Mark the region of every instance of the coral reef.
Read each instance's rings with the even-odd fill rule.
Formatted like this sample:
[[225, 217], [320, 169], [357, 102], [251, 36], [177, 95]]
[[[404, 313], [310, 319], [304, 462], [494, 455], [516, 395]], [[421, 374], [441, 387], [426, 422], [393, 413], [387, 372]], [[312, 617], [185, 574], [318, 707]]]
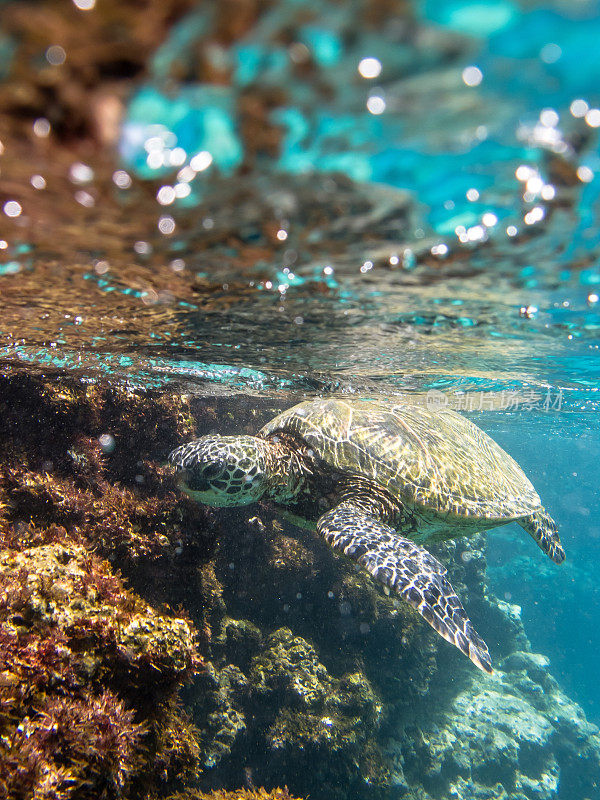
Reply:
[[[426, 705], [431, 689], [444, 683], [438, 677], [446, 672], [456, 688], [468, 673], [468, 666], [418, 621], [411, 611], [378, 589], [368, 575], [336, 555], [312, 534], [281, 525], [266, 508], [259, 512], [228, 512], [209, 573], [204, 568], [199, 589], [218, 597], [207, 617], [213, 630], [208, 650], [211, 662], [188, 697], [201, 733], [201, 746], [208, 784], [240, 785], [248, 769], [256, 782], [274, 786], [283, 775], [295, 793], [317, 797], [343, 797], [350, 787], [356, 798], [388, 797], [387, 783], [394, 780], [383, 752], [391, 718], [401, 717], [418, 702]], [[473, 601], [482, 600], [482, 541], [476, 542], [469, 560], [461, 557], [464, 549], [449, 545], [442, 557], [452, 559], [453, 579]]]
[[[0, 519], [0, 636], [2, 640], [0, 695], [0, 787], [14, 800], [34, 795], [42, 800], [149, 795], [194, 778], [201, 768], [198, 735], [177, 698], [178, 690], [202, 669], [195, 627], [185, 615], [157, 611], [147, 602], [163, 603], [162, 572], [193, 570], [204, 514], [176, 496], [176, 488], [159, 464], [164, 457], [155, 444], [164, 440], [166, 447], [192, 425], [187, 405], [178, 397], [150, 397], [144, 393], [92, 384], [2, 377], [0, 387], [2, 461], [0, 465], [1, 514]], [[145, 600], [127, 588], [108, 562], [117, 563], [145, 593]], [[167, 592], [173, 606], [180, 601], [176, 593]]]
[[587, 722], [581, 709], [560, 691], [544, 657], [531, 653], [517, 607], [484, 594], [485, 537], [443, 544], [436, 550], [492, 647], [497, 667], [493, 678], [473, 673], [468, 663], [416, 621], [413, 614], [380, 591], [366, 575], [333, 554], [312, 535], [278, 523], [265, 508], [257, 516], [229, 512], [213, 561], [212, 580], [218, 582], [219, 605], [212, 612], [213, 629], [210, 682], [192, 701], [195, 719], [200, 721], [207, 784], [241, 785], [248, 770], [255, 781], [268, 787], [284, 780], [296, 793], [313, 797], [406, 798], [410, 800], [448, 800], [477, 798], [515, 800], [554, 800], [595, 796], [600, 754], [599, 731]]
[[287, 627], [316, 647], [322, 662], [337, 675], [362, 670], [387, 703], [397, 694], [394, 688], [397, 674], [405, 671], [413, 676], [401, 702], [410, 704], [414, 697], [426, 692], [436, 668], [435, 655], [438, 649], [435, 639], [405, 606], [379, 590], [364, 571], [332, 553], [331, 549], [311, 532], [300, 530], [287, 523], [282, 526], [269, 510], [261, 509], [260, 515], [237, 515], [234, 528], [228, 526], [223, 530], [214, 559], [216, 572], [222, 585], [223, 599], [231, 617], [250, 620], [264, 631]]
[[[246, 640], [256, 655], [246, 662], [246, 673], [232, 663], [220, 667], [210, 664], [195, 685], [192, 699], [193, 715], [200, 727], [200, 742], [204, 764], [229, 783], [242, 783], [249, 771], [254, 782], [272, 786], [284, 775], [295, 782], [294, 792], [301, 794], [318, 791], [329, 797], [343, 797], [351, 789], [360, 793], [360, 785], [366, 782], [383, 790], [388, 774], [377, 738], [383, 715], [383, 706], [365, 675], [359, 671], [334, 678], [319, 660], [315, 648], [288, 628], [279, 628], [263, 642], [257, 637], [257, 628], [247, 621], [227, 619], [219, 650], [237, 656], [230, 643], [223, 640], [233, 634], [236, 643]], [[245, 641], [239, 651], [247, 652]]]
[[262, 788], [254, 789], [240, 789], [232, 791], [222, 790], [218, 790], [208, 793], [197, 791], [191, 791], [171, 796], [166, 800], [300, 800], [299, 798], [295, 798], [290, 795], [286, 787], [282, 789], [278, 788], [268, 791]]
[[22, 547], [62, 540], [65, 536], [120, 564], [121, 570], [142, 560], [173, 560], [187, 548], [196, 549], [202, 544], [197, 534], [205, 525], [206, 511], [178, 496], [172, 479], [159, 464], [177, 438], [193, 429], [189, 410], [179, 397], [152, 398], [147, 393], [74, 383], [68, 386], [17, 378], [10, 381], [2, 377], [0, 400], [0, 438], [4, 455], [0, 468], [0, 479], [6, 524], [0, 531], [4, 547]]
[[[192, 702], [193, 718], [197, 720], [200, 731], [200, 743], [203, 764], [211, 769], [231, 756], [234, 746], [240, 742], [247, 730], [246, 717], [243, 710], [243, 703], [248, 687], [246, 676], [234, 665], [228, 665], [219, 671], [213, 664], [209, 663], [205, 672], [195, 686]], [[235, 776], [240, 780], [240, 774]]]
[[[173, 445], [222, 421], [223, 429], [253, 431], [274, 409], [273, 401], [254, 402], [251, 414], [243, 401], [189, 399], [153, 392], [58, 380], [43, 382], [17, 375], [2, 380], [0, 551], [0, 780], [9, 797], [20, 800], [35, 791], [40, 800], [73, 800], [90, 797], [156, 798], [179, 790], [178, 800], [206, 797], [270, 797], [271, 788], [286, 784], [294, 795], [343, 800], [458, 800], [501, 798], [505, 800], [583, 800], [594, 795], [600, 760], [600, 734], [551, 678], [545, 658], [531, 653], [517, 607], [485, 595], [485, 538], [439, 544], [436, 551], [492, 649], [497, 671], [492, 678], [474, 673], [468, 661], [427, 628], [409, 608], [381, 590], [365, 572], [333, 552], [313, 534], [278, 519], [268, 507], [208, 511], [187, 500], [161, 463]], [[183, 606], [192, 619], [152, 608], [161, 603]], [[120, 566], [136, 594], [111, 569]]]
[[[159, 781], [152, 755], [163, 726], [177, 725], [179, 747], [193, 763], [196, 744], [185, 718], [168, 704], [176, 688], [198, 671], [201, 663], [196, 651], [193, 626], [185, 619], [158, 615], [150, 606], [128, 590], [108, 566], [79, 545], [50, 544], [18, 551], [5, 549], [0, 552], [0, 736], [0, 782], [9, 798], [53, 798], [121, 796], [132, 781], [145, 782]], [[184, 770], [185, 758], [177, 757], [174, 748], [164, 772], [172, 775]]]

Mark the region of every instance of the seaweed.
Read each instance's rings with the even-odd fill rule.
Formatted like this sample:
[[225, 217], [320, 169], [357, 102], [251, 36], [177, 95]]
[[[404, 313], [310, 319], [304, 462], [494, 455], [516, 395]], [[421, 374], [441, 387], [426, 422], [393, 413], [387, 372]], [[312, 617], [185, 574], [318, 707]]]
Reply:
[[188, 406], [179, 396], [154, 398], [143, 392], [79, 383], [46, 383], [25, 378], [0, 379], [0, 437], [4, 455], [0, 467], [0, 545], [19, 548], [61, 539], [57, 525], [71, 541], [81, 543], [122, 566], [142, 560], [172, 560], [185, 549], [196, 550], [203, 543], [196, 534], [206, 526], [207, 512], [180, 495], [169, 471], [159, 464], [181, 436], [189, 436], [193, 425]]
[[295, 798], [288, 792], [287, 787], [282, 788], [276, 788], [269, 791], [261, 787], [249, 789], [223, 790], [221, 789], [210, 792], [190, 791], [169, 796], [166, 800], [300, 800], [300, 798]]
[[[156, 783], [155, 753], [169, 716], [177, 738], [185, 742], [187, 728], [181, 715], [175, 720], [168, 701], [179, 687], [201, 669], [202, 663], [196, 649], [194, 629], [189, 620], [161, 615], [125, 587], [109, 566], [78, 545], [42, 545], [19, 552], [6, 549], [0, 551], [0, 784], [9, 798], [53, 798], [123, 796], [134, 782]], [[163, 747], [163, 773], [179, 774], [182, 760], [175, 746]]]

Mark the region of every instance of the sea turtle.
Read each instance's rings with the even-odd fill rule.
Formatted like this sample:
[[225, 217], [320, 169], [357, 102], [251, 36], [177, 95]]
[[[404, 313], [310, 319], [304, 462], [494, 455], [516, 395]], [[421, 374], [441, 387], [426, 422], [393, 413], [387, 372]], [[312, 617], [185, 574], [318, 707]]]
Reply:
[[179, 468], [182, 488], [197, 501], [212, 506], [244, 505], [266, 498], [281, 506], [295, 519], [315, 527], [328, 543], [365, 567], [376, 579], [396, 591], [444, 638], [456, 646], [482, 670], [492, 672], [488, 648], [473, 626], [447, 577], [447, 569], [422, 546], [422, 542], [457, 537], [516, 521], [557, 564], [565, 559], [555, 522], [541, 505], [539, 496], [517, 463], [491, 438], [465, 417], [447, 408], [429, 408], [424, 404], [361, 399], [316, 399], [302, 402], [275, 417], [255, 436], [206, 435], [174, 449], [168, 460]]

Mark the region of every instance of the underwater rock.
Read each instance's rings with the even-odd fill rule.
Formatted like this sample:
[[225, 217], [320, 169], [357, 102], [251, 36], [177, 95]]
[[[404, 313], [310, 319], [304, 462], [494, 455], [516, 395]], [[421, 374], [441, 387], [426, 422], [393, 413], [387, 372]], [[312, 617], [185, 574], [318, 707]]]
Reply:
[[[366, 676], [359, 670], [336, 679], [319, 660], [315, 648], [288, 628], [280, 628], [264, 639], [257, 636], [258, 628], [244, 620], [227, 618], [221, 628], [225, 633], [214, 639], [212, 647], [218, 659], [208, 663], [188, 693], [194, 719], [199, 729], [199, 741], [206, 772], [200, 779], [201, 785], [234, 785], [245, 782], [249, 772], [253, 781], [269, 786], [276, 785], [284, 774], [296, 787], [293, 792], [313, 796], [343, 797], [348, 786], [354, 787], [358, 797], [381, 797], [388, 773], [377, 737], [383, 715], [383, 706]], [[234, 629], [237, 640], [241, 630], [257, 652], [247, 664], [246, 673], [232, 663], [223, 663], [223, 656], [236, 653], [223, 640]]]
[[500, 798], [508, 800], [555, 800], [560, 797], [582, 798], [592, 797], [597, 790], [600, 773], [600, 738], [598, 729], [586, 721], [581, 708], [567, 698], [548, 671], [548, 658], [529, 652], [514, 652], [501, 664], [504, 669], [483, 680], [473, 674], [470, 684], [452, 699], [449, 709], [438, 712], [427, 722], [418, 721], [404, 728], [400, 744], [405, 779], [415, 797], [446, 799]]
[[[54, 696], [45, 699], [33, 712], [32, 716], [24, 716], [17, 728], [2, 724], [4, 741], [0, 747], [0, 786], [5, 797], [15, 800], [32, 796], [44, 800], [53, 800], [74, 797], [93, 797], [96, 791], [105, 791], [107, 796], [116, 797], [127, 791], [131, 780], [140, 767], [144, 726], [134, 723], [134, 714], [111, 692], [105, 691], [97, 697], [85, 695], [80, 698]], [[3, 704], [8, 712], [12, 711], [5, 695]]]
[[199, 728], [199, 740], [202, 762], [208, 768], [213, 768], [219, 765], [222, 760], [231, 755], [233, 747], [239, 743], [247, 729], [243, 700], [248, 693], [248, 681], [243, 672], [232, 663], [218, 670], [212, 662], [207, 662], [205, 670], [194, 685], [191, 703], [193, 716]]
[[252, 709], [265, 728], [264, 743], [268, 753], [266, 761], [256, 772], [262, 782], [272, 783], [278, 774], [296, 775], [297, 791], [315, 796], [344, 797], [350, 790], [360, 796], [375, 796], [382, 790], [388, 775], [376, 738], [382, 719], [383, 706], [365, 675], [357, 671], [334, 679], [319, 660], [313, 645], [286, 628], [280, 628], [267, 639], [265, 650], [253, 660], [249, 675]]
[[[178, 688], [201, 668], [192, 624], [186, 619], [161, 615], [128, 590], [108, 566], [80, 546], [51, 544], [19, 551], [0, 550], [0, 781], [10, 798], [38, 797], [42, 800], [97, 797], [105, 790], [107, 797], [127, 796], [131, 784], [143, 782], [149, 786], [186, 769], [185, 762], [193, 762], [197, 746], [186, 719], [169, 704]], [[163, 729], [178, 725], [177, 747], [159, 749]], [[157, 774], [156, 762], [163, 767]]]
[[259, 628], [248, 620], [226, 617], [220, 621], [220, 634], [213, 639], [213, 650], [222, 649], [224, 657], [228, 663], [235, 661], [245, 672], [249, 669], [252, 658], [257, 655], [262, 645], [262, 634]]
[[253, 660], [250, 678], [255, 693], [266, 700], [271, 694], [283, 695], [283, 701], [298, 707], [322, 706], [326, 696], [331, 692], [332, 682], [325, 667], [319, 661], [315, 650], [312, 645], [300, 637], [295, 637], [290, 629], [280, 628], [268, 638], [266, 650]]
[[18, 552], [7, 550], [0, 551], [0, 573], [2, 577], [4, 620], [5, 630], [16, 636], [48, 631], [64, 633], [70, 642], [78, 645], [73, 655], [74, 660], [84, 671], [87, 677], [96, 678], [98, 671], [106, 674], [108, 658], [111, 672], [135, 670], [140, 682], [169, 684], [178, 683], [197, 670], [199, 664], [192, 625], [184, 619], [159, 615], [146, 603], [124, 588], [122, 581], [112, 573], [106, 562], [101, 562], [81, 546], [46, 545]]
[[[493, 800], [556, 800], [563, 789], [579, 800], [593, 796], [599, 756], [597, 732], [580, 709], [564, 696], [548, 669], [548, 658], [531, 652], [518, 608], [485, 593], [485, 537], [436, 545], [436, 555], [443, 560], [472, 613], [485, 622], [485, 632], [499, 668], [491, 679], [475, 677], [460, 655], [424, 631], [393, 597], [387, 597], [345, 560], [331, 555], [312, 534], [299, 534], [263, 512], [246, 526], [236, 517], [235, 529], [221, 537], [215, 563], [222, 587], [222, 599], [231, 614], [245, 611], [246, 619], [233, 625], [232, 642], [238, 637], [247, 682], [235, 701], [244, 712], [243, 752], [247, 759], [254, 741], [265, 760], [251, 756], [245, 763], [266, 786], [282, 775], [295, 792], [317, 798], [334, 797], [337, 786], [352, 787], [352, 797], [405, 797], [417, 800]], [[226, 759], [221, 763], [222, 775], [235, 775]], [[265, 632], [273, 622], [283, 625], [268, 636]], [[237, 660], [235, 647], [227, 648], [227, 659]], [[350, 699], [343, 699], [345, 686], [351, 686]], [[248, 652], [258, 649], [248, 665]], [[222, 631], [233, 624], [224, 620]]]

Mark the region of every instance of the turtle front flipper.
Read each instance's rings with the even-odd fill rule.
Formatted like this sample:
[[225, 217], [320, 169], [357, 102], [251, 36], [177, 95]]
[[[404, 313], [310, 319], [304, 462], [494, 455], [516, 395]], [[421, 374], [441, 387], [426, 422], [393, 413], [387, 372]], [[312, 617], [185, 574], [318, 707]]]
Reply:
[[557, 564], [563, 563], [565, 556], [565, 552], [561, 543], [556, 524], [544, 508], [541, 509], [527, 517], [518, 521], [520, 525], [536, 542], [541, 549]]
[[475, 665], [488, 673], [492, 672], [491, 661], [487, 646], [474, 629], [461, 603], [446, 576], [447, 571], [440, 562], [422, 547], [403, 537], [393, 528], [348, 502], [343, 502], [322, 516], [317, 523], [317, 531], [336, 549], [349, 556], [363, 566], [379, 581], [393, 589], [405, 600], [444, 638], [459, 649], [472, 660]]

